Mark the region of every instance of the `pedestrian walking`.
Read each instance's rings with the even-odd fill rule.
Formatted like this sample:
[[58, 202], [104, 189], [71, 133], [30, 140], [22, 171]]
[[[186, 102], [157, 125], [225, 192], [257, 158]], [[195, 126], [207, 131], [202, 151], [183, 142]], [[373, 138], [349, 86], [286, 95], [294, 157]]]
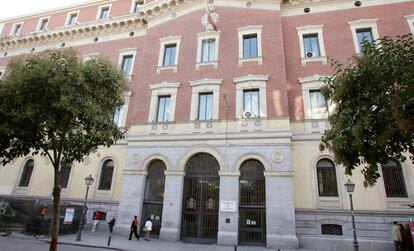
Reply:
[[134, 234], [138, 241], [139, 241], [139, 236], [137, 232], [139, 223], [139, 221], [136, 215], [135, 215], [132, 221], [131, 226], [129, 238], [130, 241], [132, 239], [132, 235], [134, 232]]
[[110, 234], [111, 233], [113, 232], [113, 228], [115, 224], [116, 220], [114, 216], [108, 223], [109, 227]]
[[99, 212], [100, 211], [95, 211], [93, 217], [93, 226], [91, 230], [91, 232], [95, 232], [98, 224], [100, 220], [101, 216]]
[[143, 238], [147, 241], [150, 241], [150, 233], [152, 229], [152, 223], [150, 218], [148, 218], [146, 222], [143, 230], [145, 234], [145, 238]]
[[397, 221], [394, 221], [393, 224], [392, 229], [392, 233], [395, 246], [395, 251], [404, 251], [400, 249], [402, 240], [402, 236], [400, 228]]
[[410, 225], [407, 223], [403, 225], [404, 231], [405, 247], [405, 251], [413, 251], [414, 249], [413, 244], [413, 240], [412, 238]]

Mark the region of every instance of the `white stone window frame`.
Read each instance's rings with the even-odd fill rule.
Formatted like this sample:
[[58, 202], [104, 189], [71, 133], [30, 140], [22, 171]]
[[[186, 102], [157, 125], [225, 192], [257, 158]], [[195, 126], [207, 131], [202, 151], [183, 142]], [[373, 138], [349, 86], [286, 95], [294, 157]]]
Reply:
[[269, 75], [248, 75], [246, 76], [238, 77], [233, 79], [234, 83], [236, 86], [236, 118], [240, 119], [241, 118], [245, 118], [243, 112], [243, 107], [244, 97], [243, 99], [244, 90], [259, 89], [259, 113], [261, 118], [267, 117], [267, 98], [266, 87]]
[[126, 78], [130, 81], [131, 81], [133, 74], [134, 65], [138, 48], [136, 47], [132, 48], [127, 48], [121, 49], [117, 52], [119, 52], [118, 65], [119, 69], [123, 70], [122, 69], [123, 60], [124, 56], [132, 55], [132, 60], [130, 72], [129, 71], [126, 75]]
[[0, 79], [2, 79], [4, 77], [6, 70], [6, 66], [0, 66], [0, 73], [3, 73], [0, 75]]
[[[24, 23], [23, 21], [19, 22], [13, 24], [9, 34], [10, 36], [14, 36], [12, 35], [16, 36], [20, 35], [23, 27]], [[20, 31], [16, 33], [15, 32], [16, 27], [17, 25], [21, 25]]]
[[[205, 32], [197, 33], [197, 39], [198, 43], [197, 48], [197, 54], [196, 63], [195, 67], [197, 71], [203, 66], [213, 66], [215, 70], [216, 69], [218, 68], [218, 64], [219, 46], [220, 31], [207, 31]], [[202, 53], [202, 40], [213, 39], [215, 40], [215, 54], [214, 56], [215, 60], [207, 62], [203, 62], [201, 61]]]
[[68, 197], [68, 191], [69, 191], [72, 178], [74, 171], [75, 166], [75, 162], [71, 164], [71, 168], [70, 173], [68, 179], [67, 187], [65, 188], [61, 188], [61, 196], [66, 197]]
[[124, 128], [126, 127], [126, 123], [128, 111], [130, 99], [132, 95], [132, 92], [130, 91], [125, 91], [123, 94], [124, 104], [121, 106], [119, 118], [117, 125], [120, 128]]
[[[65, 23], [66, 26], [72, 26], [76, 25], [79, 17], [80, 10], [75, 11], [69, 12], [68, 12]], [[69, 24], [70, 19], [73, 14], [76, 14], [76, 19], [74, 24]]]
[[374, 41], [380, 38], [379, 37], [379, 36], [377, 24], [378, 19], [359, 19], [361, 20], [357, 20], [348, 22], [348, 23], [350, 27], [353, 39], [356, 54], [360, 54], [361, 53], [357, 36], [357, 30], [360, 29], [371, 29], [372, 36]]
[[170, 101], [170, 111], [169, 115], [168, 122], [174, 121], [175, 117], [175, 112], [177, 92], [180, 85], [180, 82], [161, 82], [163, 83], [155, 84], [150, 84], [150, 90], [152, 91], [151, 96], [149, 113], [148, 118], [148, 122], [151, 123], [166, 123], [164, 122], [157, 122], [158, 102], [159, 95], [160, 96], [170, 96], [171, 100]]
[[132, 14], [136, 13], [134, 12], [136, 3], [141, 2], [142, 2], [142, 6], [143, 6], [147, 3], [146, 2], [145, 0], [139, 1], [141, 0], [132, 0], [131, 2], [131, 6], [130, 13]]
[[[158, 75], [163, 70], [172, 70], [177, 73], [178, 67], [178, 61], [180, 45], [182, 36], [167, 36], [169, 37], [164, 37], [159, 39], [160, 43], [159, 55], [158, 66], [156, 71]], [[174, 65], [163, 66], [164, 56], [165, 50], [165, 46], [170, 44], [176, 44], [176, 51]]]
[[104, 20], [110, 18], [111, 18], [111, 12], [112, 4], [106, 4], [108, 5], [103, 5], [98, 7], [98, 11], [97, 13], [96, 20], [101, 20], [101, 19], [100, 17], [103, 10], [103, 9], [108, 7], [109, 8], [108, 13], [108, 17], [104, 18], [103, 17], [102, 20]]
[[[306, 66], [306, 63], [320, 61], [325, 65], [327, 64], [327, 60], [323, 36], [323, 26], [325, 25], [306, 25], [308, 26], [296, 27], [297, 32], [298, 32], [300, 51], [301, 58], [301, 62], [302, 66]], [[305, 53], [304, 38], [305, 35], [309, 35], [312, 34], [317, 34], [320, 53], [320, 57], [314, 57], [310, 58], [306, 57]]]
[[[260, 66], [263, 62], [262, 49], [262, 29], [263, 25], [249, 25], [251, 26], [240, 27], [242, 28], [237, 28], [239, 41], [238, 57], [238, 62], [239, 66], [242, 66], [244, 62], [249, 62], [256, 61]], [[257, 47], [258, 57], [254, 58], [243, 58], [243, 36], [247, 35], [251, 35], [256, 33], [257, 37]]]
[[414, 14], [410, 14], [412, 15], [406, 15], [405, 18], [409, 26], [411, 32], [414, 36]]
[[192, 88], [191, 111], [190, 116], [190, 120], [198, 120], [199, 102], [199, 93], [213, 93], [213, 110], [212, 119], [214, 120], [218, 119], [219, 113], [220, 87], [223, 81], [222, 79], [200, 79], [202, 80], [189, 81], [190, 85]]
[[[29, 192], [33, 183], [33, 179], [35, 172], [37, 168], [36, 167], [38, 163], [38, 160], [32, 157], [28, 157], [24, 158], [20, 166], [20, 169], [18, 173], [17, 180], [15, 184], [14, 194], [21, 194], [28, 195]], [[23, 187], [19, 186], [20, 181], [22, 177], [23, 171], [24, 173], [24, 168], [27, 161], [30, 161], [28, 160], [33, 160], [34, 162], [33, 170], [32, 171], [28, 186], [27, 187]]]
[[316, 119], [327, 119], [334, 106], [327, 101], [326, 100], [328, 107], [328, 112], [319, 114], [314, 114], [312, 113], [310, 97], [310, 91], [319, 90], [324, 86], [324, 79], [328, 77], [329, 76], [322, 76], [317, 74], [312, 76], [304, 77], [298, 79], [300, 84], [301, 84], [302, 90], [303, 105], [304, 111], [305, 120]]
[[[43, 17], [39, 18], [38, 23], [36, 29], [37, 32], [45, 31], [49, 29], [48, 28], [50, 20], [50, 16], [45, 16], [47, 17]], [[47, 22], [46, 27], [42, 30], [40, 30], [43, 20], [47, 20]]]
[[83, 62], [89, 61], [87, 60], [90, 60], [95, 57], [99, 57], [100, 55], [100, 53], [98, 52], [94, 52], [96, 53], [90, 53], [83, 55], [82, 54]]
[[[110, 155], [103, 158], [100, 160], [96, 175], [96, 183], [95, 188], [94, 199], [96, 199], [111, 200], [112, 198], [113, 193], [115, 189], [115, 184], [117, 176], [118, 166], [119, 165], [118, 161], [115, 157], [115, 156]], [[112, 160], [114, 163], [114, 168], [112, 176], [111, 185], [110, 190], [100, 190], [99, 187], [103, 165], [107, 160]]]

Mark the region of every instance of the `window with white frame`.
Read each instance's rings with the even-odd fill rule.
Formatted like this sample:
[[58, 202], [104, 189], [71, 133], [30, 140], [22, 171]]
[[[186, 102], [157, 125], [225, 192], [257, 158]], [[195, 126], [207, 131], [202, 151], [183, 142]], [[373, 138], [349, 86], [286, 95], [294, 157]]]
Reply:
[[34, 167], [34, 161], [33, 159], [29, 159], [25, 161], [22, 172], [20, 178], [18, 186], [21, 187], [28, 187], [32, 176], [32, 174]]
[[120, 50], [119, 49], [119, 53], [118, 64], [121, 70], [122, 70], [129, 80], [131, 80], [132, 76], [135, 58], [136, 52], [137, 52], [137, 48], [125, 48]]
[[42, 31], [46, 30], [49, 22], [49, 18], [47, 17], [48, 18], [43, 18], [39, 19], [38, 27], [37, 29], [38, 31]]
[[350, 26], [352, 34], [355, 50], [357, 54], [362, 52], [361, 42], [366, 40], [371, 41], [377, 40], [379, 37], [377, 26], [377, 19], [362, 19], [360, 20], [352, 21], [347, 23], [350, 25]]
[[132, 2], [131, 9], [131, 13], [138, 13], [140, 9], [141, 9], [145, 2], [143, 1], [145, 0], [133, 0]]
[[110, 17], [110, 13], [111, 7], [110, 5], [106, 6], [100, 6], [99, 9], [97, 19], [105, 19]]
[[114, 123], [120, 128], [125, 127], [126, 123], [126, 117], [128, 110], [130, 98], [132, 94], [132, 92], [131, 91], [127, 91], [123, 93], [124, 100], [124, 104], [121, 106], [115, 109], [114, 115], [113, 118]]
[[159, 84], [151, 84], [150, 88], [152, 92], [151, 95], [150, 107], [149, 111], [148, 122], [161, 122], [174, 121], [177, 90], [180, 84], [179, 82], [175, 83], [163, 82]]
[[250, 75], [241, 77], [237, 78], [234, 78], [234, 82], [236, 85], [236, 117], [239, 118], [267, 117], [267, 105], [266, 90], [266, 86], [268, 79], [268, 75]]
[[66, 189], [68, 185], [71, 171], [72, 167], [72, 164], [68, 163], [64, 163], [61, 168], [61, 176], [60, 185], [62, 189]]
[[79, 13], [79, 11], [75, 12], [68, 13], [68, 14], [66, 22], [66, 25], [75, 25], [77, 21]]
[[407, 21], [409, 27], [412, 34], [414, 34], [414, 14], [410, 15], [406, 15], [405, 17]]
[[199, 33], [197, 34], [198, 38], [198, 46], [196, 63], [196, 69], [199, 70], [200, 66], [211, 65], [213, 65], [216, 69], [218, 65], [218, 54], [219, 36], [220, 32], [218, 31], [208, 31], [206, 32]]
[[203, 120], [218, 119], [219, 105], [219, 96], [220, 86], [222, 83], [222, 79], [200, 79], [202, 80], [189, 81], [192, 88], [191, 111], [190, 120]]
[[338, 197], [338, 191], [336, 173], [335, 166], [333, 162], [331, 160], [327, 159], [322, 159], [317, 162], [316, 170], [317, 172], [318, 192], [320, 197]]
[[396, 162], [392, 161], [391, 161], [386, 164], [382, 166], [382, 175], [384, 183], [386, 195], [389, 198], [406, 198], [408, 197], [402, 168], [400, 164]]
[[254, 26], [249, 26], [238, 28], [239, 44], [239, 67], [245, 62], [252, 61], [256, 61], [260, 64], [262, 64], [262, 52], [261, 33], [262, 25], [258, 25]]
[[109, 159], [105, 161], [104, 161], [103, 165], [102, 165], [99, 179], [98, 190], [111, 190], [113, 177], [115, 165], [113, 160]]
[[160, 47], [158, 64], [157, 73], [160, 73], [161, 70], [170, 69], [174, 70], [175, 73], [177, 70], [178, 58], [181, 39], [181, 36], [169, 36], [171, 37], [160, 38]]
[[19, 22], [21, 23], [17, 23], [13, 24], [13, 27], [12, 27], [10, 35], [19, 35], [21, 32], [23, 26], [23, 22]]
[[82, 56], [84, 62], [85, 62], [94, 58], [95, 57], [99, 57], [100, 55], [100, 53], [98, 52], [94, 53], [91, 53], [83, 55]]
[[298, 33], [300, 50], [301, 56], [301, 63], [303, 67], [309, 62], [321, 61], [323, 64], [327, 64], [327, 59], [324, 46], [323, 35], [323, 25], [307, 25], [309, 26], [297, 27], [296, 29]]
[[305, 119], [322, 119], [327, 118], [330, 108], [329, 102], [325, 98], [322, 94], [320, 90], [324, 83], [325, 76], [316, 75], [312, 76], [300, 78], [299, 79], [302, 89], [303, 104]]

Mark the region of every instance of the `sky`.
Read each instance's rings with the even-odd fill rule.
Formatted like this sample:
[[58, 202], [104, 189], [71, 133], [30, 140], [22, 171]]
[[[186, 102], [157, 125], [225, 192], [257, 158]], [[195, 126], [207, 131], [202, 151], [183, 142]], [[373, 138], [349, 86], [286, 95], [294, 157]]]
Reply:
[[81, 2], [85, 2], [85, 0], [0, 0], [0, 20], [6, 18], [18, 16], [35, 12], [39, 11], [43, 11], [56, 8], [74, 4]]

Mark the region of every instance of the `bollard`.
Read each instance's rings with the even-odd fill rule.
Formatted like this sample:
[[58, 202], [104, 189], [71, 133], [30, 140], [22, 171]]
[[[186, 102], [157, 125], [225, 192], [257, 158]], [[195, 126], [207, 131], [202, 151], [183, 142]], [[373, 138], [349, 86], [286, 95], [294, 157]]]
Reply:
[[109, 235], [108, 239], [107, 246], [110, 246], [111, 240], [111, 235]]

